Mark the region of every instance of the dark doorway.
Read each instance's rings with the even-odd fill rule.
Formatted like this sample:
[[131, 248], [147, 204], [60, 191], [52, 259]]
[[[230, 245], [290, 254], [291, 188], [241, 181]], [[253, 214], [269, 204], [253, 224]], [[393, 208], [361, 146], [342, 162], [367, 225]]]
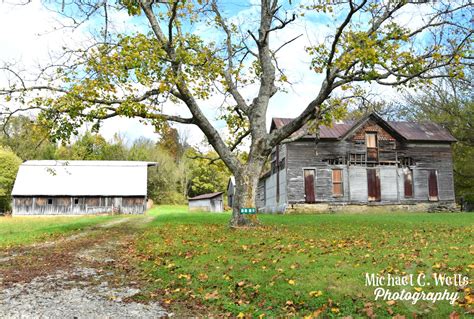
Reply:
[[379, 170], [377, 169], [367, 169], [368, 194], [368, 201], [380, 201], [381, 199], [380, 183]]
[[305, 196], [305, 202], [308, 203], [313, 203], [315, 202], [314, 181], [315, 170], [313, 169], [305, 169], [304, 172], [304, 176]]
[[437, 175], [436, 170], [429, 170], [428, 189], [429, 187], [429, 200], [432, 201], [437, 201], [438, 199], [438, 194]]
[[413, 196], [413, 174], [412, 170], [408, 169], [404, 169], [404, 197], [407, 198], [412, 198]]

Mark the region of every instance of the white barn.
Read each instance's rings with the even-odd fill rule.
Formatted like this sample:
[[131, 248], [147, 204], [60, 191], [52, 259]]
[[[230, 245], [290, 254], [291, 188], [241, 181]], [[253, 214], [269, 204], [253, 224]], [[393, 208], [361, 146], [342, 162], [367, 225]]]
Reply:
[[189, 211], [199, 211], [220, 212], [224, 212], [223, 201], [223, 192], [216, 192], [214, 193], [210, 193], [196, 196], [188, 199]]
[[137, 214], [142, 214], [146, 211], [147, 193], [147, 167], [157, 165], [149, 162], [135, 161], [74, 161], [36, 160], [34, 161], [27, 161], [20, 166], [12, 192], [13, 202], [13, 215], [78, 215], [112, 213]]

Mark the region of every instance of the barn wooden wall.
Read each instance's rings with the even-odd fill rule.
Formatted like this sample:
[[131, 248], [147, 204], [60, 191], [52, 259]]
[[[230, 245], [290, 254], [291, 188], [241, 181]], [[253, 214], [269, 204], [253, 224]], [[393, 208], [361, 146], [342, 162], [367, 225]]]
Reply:
[[[13, 215], [86, 215], [108, 213], [137, 214], [143, 214], [146, 209], [146, 201], [145, 197], [136, 196], [122, 197], [76, 197], [56, 196], [47, 197], [43, 196], [31, 197], [14, 197], [13, 202]], [[52, 199], [52, 204], [48, 204], [48, 199]], [[78, 204], [75, 204], [75, 199], [78, 199]]]

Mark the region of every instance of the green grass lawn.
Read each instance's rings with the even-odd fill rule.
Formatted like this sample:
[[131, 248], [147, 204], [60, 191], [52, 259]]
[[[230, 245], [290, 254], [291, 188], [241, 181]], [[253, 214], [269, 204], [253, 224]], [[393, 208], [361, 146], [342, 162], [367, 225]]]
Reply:
[[59, 235], [78, 230], [100, 223], [104, 222], [113, 218], [117, 218], [117, 216], [92, 216], [70, 217], [51, 217], [0, 217], [0, 249], [41, 241], [53, 238]]
[[186, 207], [164, 206], [149, 212], [157, 217], [148, 229], [136, 241], [136, 256], [143, 274], [150, 284], [142, 298], [157, 298], [179, 311], [191, 305], [203, 312], [215, 315], [266, 317], [293, 315], [300, 317], [340, 317], [350, 315], [357, 317], [371, 317], [374, 313], [379, 318], [391, 317], [399, 314], [412, 317], [416, 314], [422, 317], [446, 317], [454, 311], [465, 317], [474, 297], [469, 289], [428, 286], [385, 287], [394, 291], [426, 292], [459, 291], [459, 298], [454, 306], [445, 301], [432, 302], [420, 301], [414, 305], [407, 301], [388, 302], [374, 300], [374, 287], [365, 287], [365, 273], [374, 273], [382, 275], [426, 274], [429, 282], [433, 273], [460, 274], [472, 277], [474, 246], [474, 215], [457, 213], [429, 214], [425, 213], [347, 214], [317, 215], [258, 215], [264, 226], [255, 229], [232, 230], [228, 227], [229, 213], [188, 213]]

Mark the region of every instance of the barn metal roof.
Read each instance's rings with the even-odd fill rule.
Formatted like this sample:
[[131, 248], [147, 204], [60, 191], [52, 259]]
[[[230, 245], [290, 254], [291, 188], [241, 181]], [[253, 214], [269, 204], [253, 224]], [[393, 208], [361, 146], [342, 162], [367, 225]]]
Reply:
[[211, 193], [199, 195], [191, 198], [188, 198], [188, 200], [194, 200], [209, 199], [214, 198], [224, 193], [222, 192], [213, 192], [215, 193]]
[[13, 196], [126, 196], [146, 196], [147, 192], [147, 167], [156, 165], [155, 163], [138, 161], [77, 161], [35, 160], [33, 161], [27, 161], [20, 166], [12, 193]]
[[[341, 139], [354, 127], [363, 123], [371, 118], [377, 121], [383, 121], [388, 126], [408, 141], [428, 141], [451, 142], [455, 142], [456, 140], [446, 129], [439, 125], [431, 122], [425, 122], [421, 123], [413, 122], [407, 122], [385, 121], [379, 116], [376, 113], [370, 114], [360, 121], [351, 121], [339, 122], [330, 126], [320, 125], [320, 139]], [[290, 118], [273, 118], [271, 129], [275, 128], [279, 128], [287, 124], [294, 119]], [[307, 135], [307, 137], [314, 137], [314, 135]], [[297, 132], [293, 134], [299, 134]]]

